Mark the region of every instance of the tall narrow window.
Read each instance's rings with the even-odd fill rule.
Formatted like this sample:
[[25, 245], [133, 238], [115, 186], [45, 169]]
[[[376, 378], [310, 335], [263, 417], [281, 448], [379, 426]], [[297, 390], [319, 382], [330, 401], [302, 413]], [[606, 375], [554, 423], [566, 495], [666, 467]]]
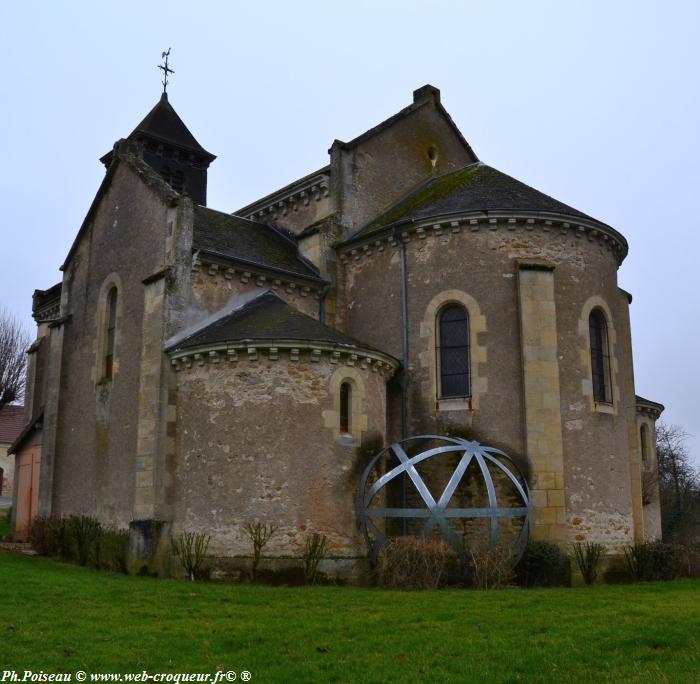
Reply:
[[172, 182], [171, 181], [171, 177], [172, 175], [169, 166], [163, 166], [161, 170], [161, 175], [164, 180], [168, 183]]
[[610, 364], [607, 323], [603, 312], [599, 309], [595, 309], [590, 313], [589, 323], [592, 379], [594, 400], [598, 402], [612, 403], [610, 372]]
[[642, 425], [640, 429], [641, 455], [642, 461], [647, 461], [649, 456], [648, 449], [648, 430], [646, 425]]
[[469, 318], [466, 309], [460, 305], [453, 304], [446, 307], [440, 312], [438, 319], [438, 341], [437, 350], [439, 366], [440, 382], [439, 395], [443, 398], [470, 396], [469, 326]]
[[351, 388], [349, 382], [343, 382], [340, 387], [340, 433], [350, 433], [351, 427]]
[[111, 379], [113, 375], [113, 366], [115, 345], [116, 325], [117, 303], [117, 287], [112, 287], [109, 292], [107, 298], [107, 322], [105, 343], [104, 374], [105, 379]]

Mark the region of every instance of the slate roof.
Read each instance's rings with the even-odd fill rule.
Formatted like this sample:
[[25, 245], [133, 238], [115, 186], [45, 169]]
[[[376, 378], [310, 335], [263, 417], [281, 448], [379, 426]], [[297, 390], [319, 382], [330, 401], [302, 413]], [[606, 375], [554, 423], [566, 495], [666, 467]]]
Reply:
[[178, 351], [203, 345], [248, 340], [270, 341], [275, 340], [291, 340], [320, 342], [357, 347], [373, 350], [375, 349], [354, 339], [293, 308], [272, 291], [267, 291], [241, 307], [229, 313], [182, 340], [171, 345], [166, 351]]
[[665, 410], [665, 406], [663, 404], [649, 400], [636, 394], [636, 405], [643, 405], [651, 407], [657, 409], [660, 413]]
[[520, 211], [566, 215], [596, 221], [591, 217], [481, 162], [477, 162], [454, 172], [427, 180], [376, 219], [356, 233], [354, 237], [364, 236], [400, 220], [418, 220], [434, 217], [478, 211]]
[[317, 269], [299, 255], [296, 241], [274, 228], [242, 217], [228, 214], [200, 206], [195, 206], [193, 248], [274, 269], [280, 270], [306, 278], [321, 280]]
[[196, 151], [212, 160], [216, 157], [204, 149], [197, 141], [169, 102], [165, 92], [159, 101], [133, 131], [129, 137], [133, 139], [141, 133], [181, 147]]
[[0, 411], [0, 443], [7, 444], [12, 444], [18, 437], [21, 434], [24, 423], [24, 406], [10, 405], [5, 405]]

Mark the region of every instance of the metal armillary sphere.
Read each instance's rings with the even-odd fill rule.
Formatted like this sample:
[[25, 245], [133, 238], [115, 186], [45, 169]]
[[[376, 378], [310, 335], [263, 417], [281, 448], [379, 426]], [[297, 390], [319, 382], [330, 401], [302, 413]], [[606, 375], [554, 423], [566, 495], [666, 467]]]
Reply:
[[[450, 523], [480, 518], [489, 520], [489, 546], [495, 547], [498, 540], [498, 519], [523, 518], [522, 526], [513, 550], [516, 559], [521, 556], [528, 538], [531, 504], [527, 482], [512, 459], [502, 451], [457, 437], [421, 435], [392, 444], [381, 451], [373, 458], [361, 476], [358, 500], [358, 519], [367, 543], [372, 560], [376, 561], [379, 550], [387, 543], [386, 524], [393, 519], [412, 520], [417, 523], [422, 536], [430, 536], [437, 525], [445, 539], [459, 556], [463, 557], [466, 549]], [[488, 499], [488, 507], [455, 507], [450, 504], [471, 463], [476, 462], [485, 486]], [[432, 459], [431, 465], [452, 473], [442, 491], [433, 493], [415, 466]], [[502, 474], [511, 485], [521, 506], [499, 506], [491, 469]], [[381, 503], [381, 498], [388, 499], [386, 486], [397, 478], [402, 478], [403, 498], [401, 507], [391, 507]], [[412, 500], [423, 502], [417, 507], [406, 507], [409, 487]], [[386, 459], [390, 460], [385, 473], [382, 467]], [[452, 466], [456, 456], [457, 466]]]

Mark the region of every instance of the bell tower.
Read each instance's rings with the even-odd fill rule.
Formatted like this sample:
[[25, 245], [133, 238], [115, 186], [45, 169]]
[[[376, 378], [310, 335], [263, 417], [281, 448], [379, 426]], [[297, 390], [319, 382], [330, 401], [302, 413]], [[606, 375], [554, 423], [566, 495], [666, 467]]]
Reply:
[[[137, 142], [143, 160], [153, 168], [176, 192], [188, 194], [196, 204], [206, 205], [207, 179], [207, 169], [216, 156], [205, 150], [197, 141], [169, 102], [167, 92], [168, 74], [173, 72], [168, 66], [167, 59], [169, 52], [162, 55], [165, 59], [165, 66], [160, 66], [164, 73], [163, 92], [159, 101], [126, 139]], [[114, 153], [110, 151], [99, 160], [109, 168]]]

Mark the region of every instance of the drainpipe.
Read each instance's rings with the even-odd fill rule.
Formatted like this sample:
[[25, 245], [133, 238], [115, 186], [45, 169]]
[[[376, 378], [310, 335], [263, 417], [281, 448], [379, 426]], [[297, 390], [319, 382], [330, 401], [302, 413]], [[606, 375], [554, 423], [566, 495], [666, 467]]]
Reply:
[[408, 330], [408, 302], [406, 256], [406, 245], [405, 241], [401, 240], [400, 245], [400, 260], [401, 274], [402, 306], [402, 376], [401, 380], [402, 394], [401, 421], [401, 431], [402, 439], [406, 439], [408, 436], [408, 389], [409, 385], [408, 366], [409, 351]]
[[[401, 385], [402, 391], [401, 404], [401, 433], [402, 439], [407, 439], [409, 435], [408, 416], [408, 397], [409, 379], [408, 368], [409, 350], [408, 327], [408, 297], [406, 251], [406, 243], [397, 232], [400, 223], [394, 227], [394, 238], [399, 240], [400, 250], [401, 292], [402, 316], [402, 372]], [[403, 472], [402, 481], [402, 508], [407, 508], [407, 474]], [[404, 536], [407, 532], [407, 519], [403, 518], [402, 529]], [[405, 221], [401, 224], [409, 223]]]
[[325, 324], [326, 318], [325, 302], [330, 290], [331, 286], [331, 282], [327, 282], [324, 286], [320, 294], [319, 301], [319, 321], [323, 324]]

